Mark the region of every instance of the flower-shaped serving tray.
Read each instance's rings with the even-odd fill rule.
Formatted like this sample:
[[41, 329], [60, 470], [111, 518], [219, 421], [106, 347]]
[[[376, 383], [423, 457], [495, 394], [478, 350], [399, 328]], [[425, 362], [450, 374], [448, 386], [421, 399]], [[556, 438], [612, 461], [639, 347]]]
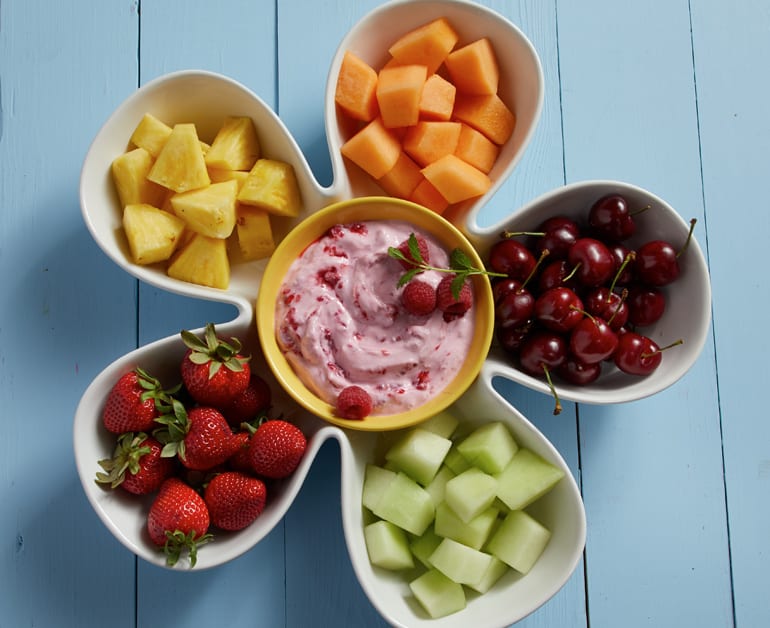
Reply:
[[[274, 221], [275, 238], [279, 239], [306, 216], [337, 200], [383, 193], [342, 158], [338, 150], [345, 138], [334, 107], [334, 84], [344, 50], [351, 50], [376, 67], [394, 36], [442, 15], [448, 18], [465, 42], [489, 35], [502, 59], [501, 94], [517, 113], [517, 127], [490, 175], [494, 184], [487, 194], [459, 207], [457, 225], [481, 248], [488, 247], [500, 228], [483, 233], [475, 224], [477, 213], [514, 169], [535, 129], [542, 105], [543, 79], [538, 57], [525, 36], [502, 16], [465, 0], [423, 1], [394, 1], [380, 7], [362, 19], [342, 42], [332, 62], [327, 83], [325, 122], [334, 175], [333, 185], [324, 188], [317, 183], [300, 148], [276, 114], [252, 91], [227, 77], [204, 71], [175, 72], [145, 84], [116, 109], [94, 139], [82, 167], [80, 191], [83, 219], [96, 242], [115, 263], [140, 280], [169, 292], [235, 305], [236, 319], [217, 326], [220, 335], [240, 337], [252, 357], [252, 368], [272, 381], [260, 351], [254, 319], [254, 306], [266, 260], [233, 264], [229, 289], [218, 290], [170, 279], [162, 267], [145, 267], [131, 264], [109, 166], [114, 158], [125, 151], [130, 134], [147, 111], [169, 124], [194, 121], [202, 139], [210, 141], [226, 115], [249, 115], [256, 123], [264, 156], [289, 162], [295, 169], [304, 202], [300, 217]], [[211, 568], [231, 560], [252, 548], [282, 519], [302, 485], [321, 445], [330, 438], [339, 442], [341, 459], [341, 502], [344, 533], [354, 570], [368, 598], [389, 623], [400, 626], [499, 626], [511, 624], [539, 607], [559, 590], [572, 573], [581, 556], [585, 540], [585, 515], [579, 490], [566, 463], [549, 441], [521, 414], [493, 389], [492, 377], [507, 373], [488, 367], [450, 410], [466, 423], [505, 420], [520, 445], [528, 447], [565, 471], [564, 481], [533, 506], [536, 516], [553, 532], [550, 544], [532, 571], [524, 577], [509, 574], [491, 592], [470, 601], [465, 610], [440, 620], [431, 620], [410, 600], [405, 580], [371, 567], [364, 544], [361, 493], [365, 464], [373, 462], [382, 434], [333, 427], [299, 407], [273, 382], [274, 408], [300, 426], [308, 437], [308, 449], [296, 473], [275, 485], [263, 514], [248, 528], [236, 533], [218, 535], [215, 542], [200, 548], [196, 570]], [[111, 455], [115, 439], [101, 427], [101, 411], [108, 391], [122, 374], [139, 365], [163, 381], [175, 382], [184, 347], [177, 334], [138, 348], [108, 365], [87, 387], [76, 410], [73, 429], [76, 464], [85, 493], [99, 518], [125, 547], [154, 565], [165, 566], [164, 557], [152, 544], [146, 532], [146, 514], [151, 498], [138, 499], [124, 492], [104, 490], [94, 482], [99, 460]], [[187, 570], [183, 560], [175, 569]]]

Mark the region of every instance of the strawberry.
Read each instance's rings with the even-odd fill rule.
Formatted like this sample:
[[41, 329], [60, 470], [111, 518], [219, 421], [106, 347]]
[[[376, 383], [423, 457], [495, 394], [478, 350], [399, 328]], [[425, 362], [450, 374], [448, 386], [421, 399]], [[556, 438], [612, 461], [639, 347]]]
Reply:
[[472, 304], [472, 292], [469, 284], [466, 280], [462, 285], [457, 297], [453, 294], [452, 284], [456, 277], [455, 275], [448, 275], [441, 280], [436, 289], [437, 295], [437, 306], [443, 313], [444, 320], [448, 321], [463, 316], [470, 308]]
[[214, 324], [210, 323], [206, 325], [204, 334], [205, 342], [187, 330], [181, 332], [182, 339], [188, 348], [181, 365], [181, 374], [184, 385], [192, 398], [199, 404], [216, 407], [222, 407], [227, 405], [248, 387], [250, 379], [249, 358], [240, 354], [241, 344], [237, 338], [231, 338], [229, 343], [217, 337]]
[[131, 493], [139, 495], [147, 494], [158, 490], [164, 480], [171, 476], [175, 468], [174, 459], [161, 457], [162, 446], [160, 442], [144, 433], [127, 432], [120, 435], [112, 458], [101, 460], [98, 463], [106, 473], [97, 472], [96, 479], [97, 483], [109, 484], [113, 489], [119, 486]]
[[250, 424], [245, 424], [249, 429], [243, 429], [235, 433], [234, 436], [239, 445], [236, 451], [227, 461], [227, 465], [231, 470], [246, 473], [253, 473], [249, 452], [250, 446], [250, 439], [256, 428], [251, 428]]
[[189, 469], [201, 471], [210, 470], [223, 463], [235, 453], [240, 446], [240, 443], [222, 414], [214, 408], [199, 406], [186, 411], [182, 404], [175, 401], [173, 405], [174, 412], [158, 418], [157, 422], [165, 426], [155, 431], [154, 435], [164, 444], [163, 457], [178, 456], [184, 466]]
[[205, 489], [204, 500], [208, 508], [212, 524], [224, 530], [233, 531], [240, 530], [251, 524], [263, 511], [266, 499], [266, 488], [262, 480], [236, 471], [228, 471], [216, 475], [208, 484]]
[[241, 423], [253, 420], [268, 409], [271, 403], [272, 394], [268, 383], [256, 373], [252, 372], [249, 383], [243, 392], [233, 398], [231, 402], [219, 409], [232, 427], [237, 428]]
[[277, 479], [286, 477], [294, 471], [302, 458], [306, 449], [307, 443], [305, 436], [298, 427], [282, 419], [272, 419], [261, 423], [250, 439], [249, 452], [252, 468], [255, 473], [266, 478]]
[[159, 492], [149, 509], [147, 524], [149, 534], [153, 544], [164, 548], [167, 566], [172, 566], [177, 563], [183, 549], [187, 548], [191, 567], [195, 566], [197, 559], [197, 548], [213, 538], [208, 532], [210, 521], [208, 509], [202, 497], [194, 490], [176, 477], [170, 477], [162, 484]]
[[370, 414], [372, 410], [372, 399], [368, 392], [359, 386], [351, 385], [343, 389], [338, 396], [336, 403], [336, 414], [342, 418], [359, 420], [364, 418]]
[[432, 313], [436, 308], [436, 290], [428, 283], [420, 280], [414, 279], [405, 286], [401, 296], [402, 305], [411, 314], [419, 316], [426, 316]]
[[157, 404], [166, 404], [172, 391], [164, 391], [159, 381], [149, 375], [139, 367], [121, 376], [111, 389], [108, 394], [102, 414], [103, 425], [112, 433], [116, 433], [150, 431], [154, 426], [154, 420], [161, 414]]

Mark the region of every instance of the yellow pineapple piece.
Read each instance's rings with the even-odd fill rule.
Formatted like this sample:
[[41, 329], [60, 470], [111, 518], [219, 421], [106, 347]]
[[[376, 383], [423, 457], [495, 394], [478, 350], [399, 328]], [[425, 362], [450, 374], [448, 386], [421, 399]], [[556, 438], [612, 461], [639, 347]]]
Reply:
[[203, 235], [214, 238], [228, 238], [235, 227], [236, 215], [236, 196], [238, 192], [238, 182], [233, 179], [228, 181], [213, 183], [205, 187], [176, 194], [170, 198], [170, 202], [175, 214], [184, 220], [190, 229]]
[[275, 243], [269, 215], [266, 211], [257, 208], [239, 204], [237, 211], [236, 229], [238, 242], [243, 261], [249, 261], [268, 257], [275, 251]]
[[238, 201], [245, 204], [261, 208], [272, 214], [291, 217], [297, 217], [301, 208], [301, 196], [293, 167], [288, 163], [276, 160], [262, 158], [257, 161], [251, 170], [238, 195]]
[[166, 141], [172, 133], [172, 128], [151, 114], [146, 113], [136, 127], [130, 139], [131, 143], [136, 146], [143, 148], [154, 157], [157, 157]]
[[206, 154], [205, 160], [208, 167], [231, 170], [250, 170], [261, 154], [256, 128], [251, 118], [243, 117], [227, 116], [223, 123]]
[[174, 257], [167, 270], [168, 275], [173, 278], [201, 285], [222, 289], [226, 289], [229, 285], [230, 271], [226, 240], [208, 237], [200, 234], [194, 234], [181, 250]]
[[162, 202], [165, 193], [164, 189], [146, 178], [153, 164], [152, 156], [144, 148], [137, 148], [119, 155], [111, 164], [111, 170], [113, 181], [116, 187], [121, 206], [124, 207], [130, 204], [143, 203], [159, 206]]
[[123, 217], [123, 225], [134, 262], [143, 265], [155, 263], [169, 259], [182, 238], [185, 227], [184, 221], [176, 216], [147, 204], [129, 204], [124, 208]]
[[195, 125], [191, 123], [181, 123], [174, 126], [171, 134], [166, 141], [149, 173], [148, 178], [152, 181], [177, 192], [183, 192], [207, 186], [210, 182], [204, 159], [204, 154], [199, 141]]
[[231, 180], [236, 180], [238, 183], [238, 188], [239, 192], [249, 173], [250, 172], [239, 170], [231, 170], [208, 167], [208, 173], [212, 183], [216, 183]]

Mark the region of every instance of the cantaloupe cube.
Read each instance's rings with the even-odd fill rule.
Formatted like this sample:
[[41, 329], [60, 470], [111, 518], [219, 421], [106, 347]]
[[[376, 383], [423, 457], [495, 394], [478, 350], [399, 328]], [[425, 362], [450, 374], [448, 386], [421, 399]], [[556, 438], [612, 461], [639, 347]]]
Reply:
[[497, 94], [489, 95], [467, 95], [458, 93], [455, 101], [454, 118], [469, 125], [482, 133], [497, 145], [502, 145], [509, 139], [513, 132], [516, 120], [515, 115], [507, 106]]
[[446, 121], [450, 120], [453, 110], [456, 93], [456, 87], [450, 82], [438, 74], [432, 74], [427, 79], [423, 88], [419, 109], [419, 113], [420, 119]]
[[427, 66], [429, 75], [435, 73], [460, 38], [446, 18], [439, 18], [412, 30], [400, 37], [389, 49], [389, 53], [401, 64], [419, 64]]
[[371, 122], [345, 142], [340, 149], [343, 156], [345, 156], [375, 179], [380, 179], [394, 167], [402, 151], [400, 143], [396, 136], [384, 126], [381, 118], [377, 117]]
[[407, 200], [417, 186], [424, 178], [420, 170], [420, 166], [411, 159], [406, 153], [402, 152], [393, 168], [382, 177], [378, 179], [378, 183], [388, 195]]
[[422, 169], [423, 174], [449, 203], [456, 203], [482, 195], [491, 187], [491, 181], [486, 174], [461, 159], [452, 153], [443, 157]]
[[423, 88], [428, 75], [426, 65], [405, 65], [386, 68], [379, 72], [376, 93], [381, 118], [385, 127], [389, 128], [404, 127], [416, 124], [419, 119], [420, 104]]
[[171, 134], [163, 146], [148, 175], [150, 180], [176, 192], [182, 192], [203, 187], [209, 185], [210, 181], [206, 168], [203, 151], [199, 142], [195, 125], [191, 123], [182, 123], [174, 126]]
[[490, 95], [498, 93], [499, 69], [495, 53], [491, 43], [488, 38], [481, 38], [462, 47], [450, 53], [445, 60], [445, 66], [450, 77], [457, 90], [461, 93]]
[[454, 153], [458, 142], [461, 130], [461, 123], [457, 122], [433, 121], [421, 121], [409, 128], [404, 138], [403, 143], [404, 151], [421, 166], [424, 167], [447, 155]]
[[250, 170], [261, 154], [261, 150], [256, 128], [252, 118], [245, 116], [227, 116], [224, 121], [205, 156], [205, 162], [207, 167], [232, 170]]
[[301, 207], [301, 195], [293, 166], [289, 163], [273, 159], [261, 158], [255, 163], [237, 196], [237, 200], [241, 203], [257, 207], [275, 215], [295, 217], [299, 214]]
[[147, 204], [128, 204], [124, 209], [122, 221], [133, 260], [137, 264], [151, 264], [169, 259], [174, 251], [178, 246], [185, 228], [185, 222], [174, 215]]
[[431, 182], [423, 178], [412, 193], [408, 199], [413, 202], [423, 206], [435, 212], [440, 215], [444, 213], [450, 204], [441, 194]]
[[335, 101], [345, 114], [355, 119], [368, 122], [374, 119], [378, 113], [378, 105], [376, 95], [376, 90], [378, 78], [377, 72], [369, 65], [350, 51], [346, 51], [342, 60], [335, 88]]
[[116, 157], [111, 164], [111, 173], [118, 195], [120, 203], [122, 207], [132, 204], [147, 204], [159, 207], [162, 203], [166, 193], [164, 188], [146, 178], [149, 173], [153, 163], [152, 157], [148, 151], [143, 148], [135, 148]]
[[243, 260], [248, 261], [269, 257], [275, 250], [275, 243], [269, 214], [265, 211], [254, 207], [238, 204], [236, 211], [236, 230], [239, 247]]
[[477, 168], [483, 172], [488, 174], [491, 170], [498, 157], [500, 150], [499, 146], [490, 140], [483, 134], [465, 123], [461, 123], [462, 125], [455, 152], [458, 157]]
[[198, 234], [194, 234], [184, 247], [176, 254], [168, 268], [167, 272], [170, 277], [189, 282], [221, 289], [225, 289], [229, 286], [230, 269], [226, 246], [227, 241], [223, 239], [211, 238]]

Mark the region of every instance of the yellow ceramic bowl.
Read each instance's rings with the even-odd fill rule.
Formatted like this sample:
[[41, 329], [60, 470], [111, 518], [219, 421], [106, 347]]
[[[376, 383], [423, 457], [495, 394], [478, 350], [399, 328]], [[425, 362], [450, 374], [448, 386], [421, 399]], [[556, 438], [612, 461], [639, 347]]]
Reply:
[[331, 227], [337, 224], [378, 220], [395, 220], [413, 224], [416, 230], [432, 235], [448, 251], [459, 248], [466, 253], [476, 268], [483, 268], [483, 262], [473, 247], [457, 228], [437, 214], [411, 202], [385, 197], [363, 197], [333, 204], [313, 214], [298, 225], [281, 241], [265, 269], [256, 303], [256, 323], [262, 348], [267, 362], [279, 382], [295, 401], [312, 413], [336, 425], [360, 430], [377, 431], [397, 429], [417, 424], [445, 409], [466, 391], [478, 374], [487, 355], [492, 339], [494, 316], [493, 299], [489, 280], [486, 276], [476, 275], [472, 277], [475, 296], [475, 334], [468, 355], [456, 376], [444, 389], [429, 401], [411, 410], [388, 415], [372, 415], [360, 420], [347, 420], [335, 415], [333, 406], [324, 401], [305, 386], [284, 356], [277, 343], [275, 332], [275, 305], [283, 280], [290, 266], [306, 247], [320, 237]]

